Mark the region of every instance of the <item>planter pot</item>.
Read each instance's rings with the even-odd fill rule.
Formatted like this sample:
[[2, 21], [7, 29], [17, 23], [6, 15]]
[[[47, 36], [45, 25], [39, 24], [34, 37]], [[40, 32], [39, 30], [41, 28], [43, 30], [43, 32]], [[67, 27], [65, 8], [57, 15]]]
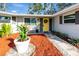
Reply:
[[21, 42], [17, 40], [19, 39], [15, 39], [14, 41], [16, 48], [19, 54], [20, 53], [21, 54], [26, 52], [28, 49], [30, 41], [30, 38], [28, 38], [28, 40]]

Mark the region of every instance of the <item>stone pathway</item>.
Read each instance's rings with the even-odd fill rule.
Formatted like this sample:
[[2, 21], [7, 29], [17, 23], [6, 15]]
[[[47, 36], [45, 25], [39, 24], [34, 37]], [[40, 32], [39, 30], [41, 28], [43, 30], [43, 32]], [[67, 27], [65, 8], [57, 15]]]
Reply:
[[62, 55], [69, 56], [79, 56], [79, 49], [78, 49], [67, 42], [54, 35], [50, 34], [46, 34], [46, 37], [47, 35], [49, 39], [60, 51], [64, 54]]

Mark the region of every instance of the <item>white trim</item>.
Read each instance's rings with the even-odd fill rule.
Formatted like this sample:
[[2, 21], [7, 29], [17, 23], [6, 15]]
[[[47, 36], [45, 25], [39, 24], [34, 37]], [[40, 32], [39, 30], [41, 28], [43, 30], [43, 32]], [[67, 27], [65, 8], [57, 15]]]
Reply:
[[79, 4], [74, 4], [76, 5], [73, 5], [62, 10], [52, 15], [52, 17], [53, 17], [63, 14], [67, 12], [70, 12], [71, 11], [79, 8]]

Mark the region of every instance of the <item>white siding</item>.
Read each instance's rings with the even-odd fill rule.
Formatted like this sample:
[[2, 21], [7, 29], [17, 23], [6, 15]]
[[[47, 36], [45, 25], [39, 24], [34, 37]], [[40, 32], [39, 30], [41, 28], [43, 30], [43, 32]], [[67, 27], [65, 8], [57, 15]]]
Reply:
[[[68, 34], [70, 37], [75, 38], [79, 38], [79, 24], [74, 24], [76, 23], [70, 24], [60, 24], [59, 21], [59, 16], [56, 16], [54, 20], [54, 30], [62, 32]], [[72, 12], [69, 12], [62, 15], [65, 15], [70, 14], [75, 12], [76, 11]]]
[[23, 18], [24, 17], [19, 16], [21, 17], [16, 17], [16, 20], [17, 24], [21, 24], [24, 23]]

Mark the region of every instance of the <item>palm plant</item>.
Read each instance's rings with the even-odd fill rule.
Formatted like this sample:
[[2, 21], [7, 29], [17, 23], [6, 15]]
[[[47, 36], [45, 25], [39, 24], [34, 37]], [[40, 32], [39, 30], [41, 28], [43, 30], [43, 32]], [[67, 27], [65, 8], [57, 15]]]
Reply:
[[26, 25], [20, 25], [22, 26], [17, 26], [19, 31], [20, 36], [19, 37], [19, 41], [24, 41], [28, 39], [27, 33], [28, 31], [28, 29]]

